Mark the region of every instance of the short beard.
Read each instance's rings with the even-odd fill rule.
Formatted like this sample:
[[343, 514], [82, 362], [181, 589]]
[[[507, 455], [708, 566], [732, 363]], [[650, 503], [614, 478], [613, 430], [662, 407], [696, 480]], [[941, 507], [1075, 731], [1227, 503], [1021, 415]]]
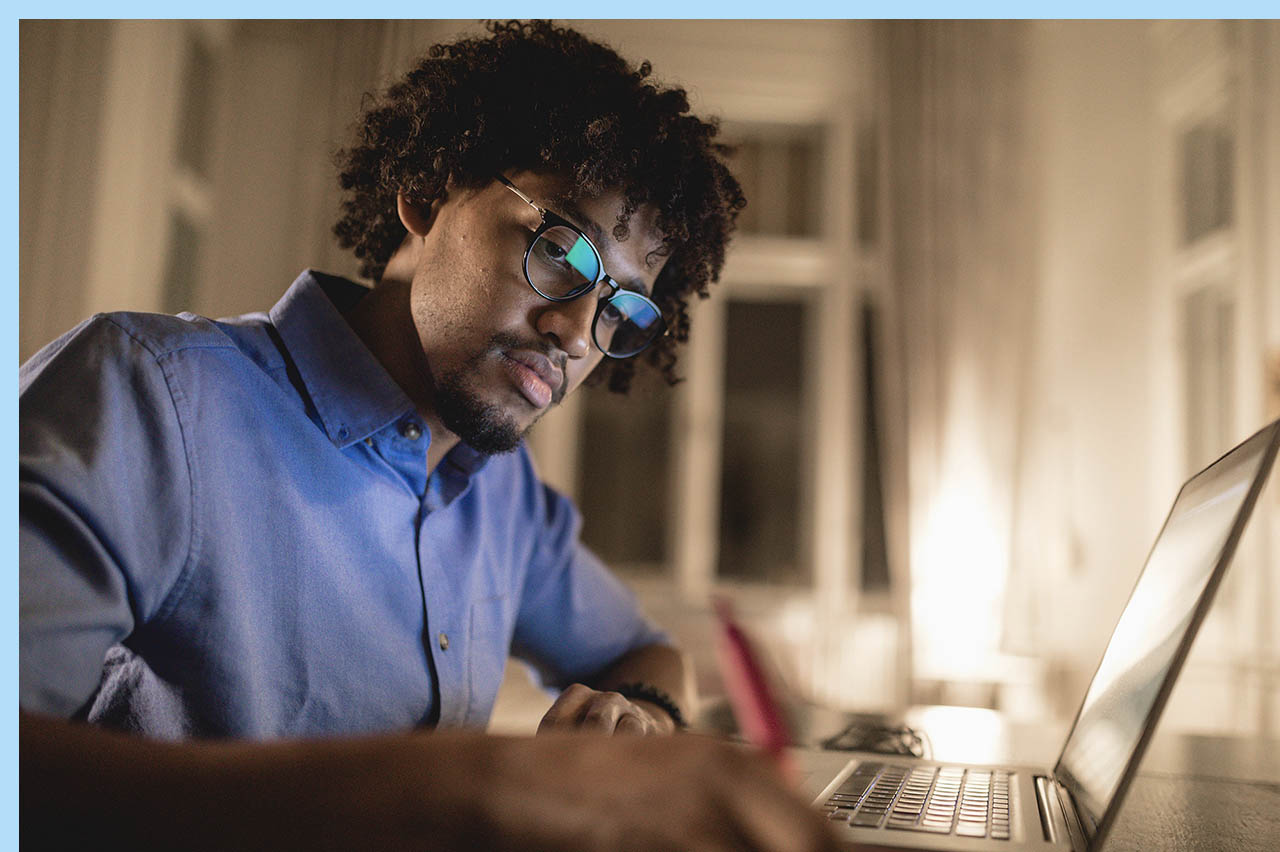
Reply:
[[[442, 375], [435, 384], [434, 409], [447, 429], [478, 452], [489, 455], [513, 452], [520, 444], [527, 430], [521, 430], [514, 421], [505, 415], [499, 406], [484, 401], [466, 385], [467, 378], [476, 373], [486, 358], [507, 349], [522, 348], [538, 348], [512, 335], [500, 333], [491, 338], [485, 350], [467, 360], [461, 367]], [[553, 390], [552, 405], [559, 404], [565, 392], [565, 384]]]
[[434, 402], [436, 412], [447, 429], [478, 452], [489, 455], [513, 452], [520, 444], [524, 434], [511, 419], [505, 416], [499, 406], [485, 402], [465, 386], [465, 377], [471, 373], [467, 366], [444, 375], [436, 384]]

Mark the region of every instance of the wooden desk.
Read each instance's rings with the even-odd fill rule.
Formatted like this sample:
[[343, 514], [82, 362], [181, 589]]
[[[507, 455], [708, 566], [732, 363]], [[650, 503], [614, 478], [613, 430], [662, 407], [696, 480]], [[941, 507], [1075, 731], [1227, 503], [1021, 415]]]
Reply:
[[[1170, 850], [1273, 852], [1280, 849], [1280, 741], [1157, 733], [1124, 802], [1116, 824], [1105, 845], [1106, 852], [1164, 852]], [[1016, 763], [1052, 766], [1065, 735], [1065, 725], [1033, 726], [1006, 723], [997, 712], [964, 708], [912, 708], [904, 717], [908, 723], [928, 734], [934, 760], [985, 763]], [[804, 748], [795, 750], [806, 793], [815, 797], [848, 759], [844, 753]]]

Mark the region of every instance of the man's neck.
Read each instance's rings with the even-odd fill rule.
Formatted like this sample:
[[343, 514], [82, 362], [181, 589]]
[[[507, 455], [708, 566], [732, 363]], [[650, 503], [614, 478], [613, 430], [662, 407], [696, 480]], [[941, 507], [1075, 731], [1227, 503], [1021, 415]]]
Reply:
[[446, 428], [436, 413], [433, 398], [434, 383], [413, 323], [409, 301], [410, 283], [385, 278], [345, 313], [345, 317], [354, 331], [410, 399], [429, 430], [430, 440], [426, 455], [427, 475], [431, 474], [442, 459], [459, 442], [459, 438]]

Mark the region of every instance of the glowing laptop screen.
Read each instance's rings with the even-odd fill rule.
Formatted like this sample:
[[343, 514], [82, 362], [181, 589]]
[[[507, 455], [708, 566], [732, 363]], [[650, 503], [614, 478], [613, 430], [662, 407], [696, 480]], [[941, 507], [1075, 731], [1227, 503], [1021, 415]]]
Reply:
[[1201, 615], [1203, 597], [1211, 589], [1245, 503], [1270, 456], [1277, 428], [1274, 423], [1189, 481], [1181, 491], [1115, 629], [1054, 772], [1074, 794], [1081, 817], [1093, 823], [1087, 827], [1091, 834], [1114, 796], [1148, 725], [1153, 725], [1162, 689], [1181, 661], [1180, 648]]

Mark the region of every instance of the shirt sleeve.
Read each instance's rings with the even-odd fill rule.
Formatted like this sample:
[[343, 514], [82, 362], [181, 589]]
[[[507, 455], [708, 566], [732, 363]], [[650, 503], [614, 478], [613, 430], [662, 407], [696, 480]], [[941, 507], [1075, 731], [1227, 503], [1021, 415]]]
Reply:
[[651, 644], [673, 644], [667, 634], [657, 628], [641, 611], [633, 593], [578, 539], [582, 519], [570, 500], [544, 485], [539, 485], [546, 512], [540, 543], [527, 573], [514, 634], [512, 653], [531, 664], [541, 685], [561, 688], [603, 671], [629, 651]]
[[67, 717], [81, 711], [97, 690], [107, 649], [127, 638], [137, 624], [158, 615], [193, 550], [192, 484], [177, 405], [162, 359], [111, 317], [98, 315], [40, 351], [20, 369], [19, 381], [19, 690], [22, 709]]

